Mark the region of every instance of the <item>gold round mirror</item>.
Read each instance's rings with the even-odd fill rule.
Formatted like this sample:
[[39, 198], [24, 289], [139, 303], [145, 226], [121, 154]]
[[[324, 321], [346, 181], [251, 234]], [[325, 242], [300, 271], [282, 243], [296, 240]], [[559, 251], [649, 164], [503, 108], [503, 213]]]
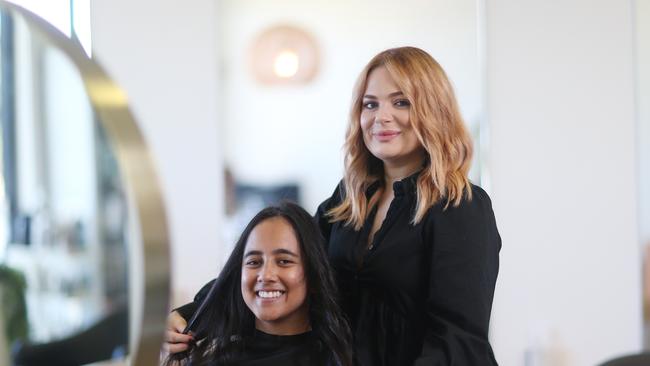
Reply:
[[157, 364], [168, 303], [169, 283], [168, 230], [156, 172], [141, 133], [128, 109], [126, 96], [84, 52], [82, 47], [30, 12], [0, 0], [0, 118], [1, 122], [0, 239], [0, 364], [33, 365], [82, 365], [111, 360], [120, 364], [150, 365]]

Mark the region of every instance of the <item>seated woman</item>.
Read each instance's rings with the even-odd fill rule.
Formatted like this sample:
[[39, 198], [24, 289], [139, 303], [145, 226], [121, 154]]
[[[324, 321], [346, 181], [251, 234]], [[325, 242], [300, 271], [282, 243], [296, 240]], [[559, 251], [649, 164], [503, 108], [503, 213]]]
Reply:
[[220, 365], [352, 365], [350, 329], [337, 303], [337, 291], [319, 230], [311, 216], [296, 204], [283, 203], [277, 206], [265, 208], [254, 217], [244, 230], [227, 262], [188, 326], [197, 342], [191, 344], [188, 351], [169, 356], [165, 364]]

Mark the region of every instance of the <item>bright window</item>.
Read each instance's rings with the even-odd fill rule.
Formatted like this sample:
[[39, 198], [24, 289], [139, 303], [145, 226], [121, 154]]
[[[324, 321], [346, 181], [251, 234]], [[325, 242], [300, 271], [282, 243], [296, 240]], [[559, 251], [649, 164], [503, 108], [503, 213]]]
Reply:
[[81, 44], [88, 55], [90, 56], [91, 52], [90, 13], [90, 0], [8, 0], [36, 14], [47, 21], [67, 36], [71, 38], [73, 34]]

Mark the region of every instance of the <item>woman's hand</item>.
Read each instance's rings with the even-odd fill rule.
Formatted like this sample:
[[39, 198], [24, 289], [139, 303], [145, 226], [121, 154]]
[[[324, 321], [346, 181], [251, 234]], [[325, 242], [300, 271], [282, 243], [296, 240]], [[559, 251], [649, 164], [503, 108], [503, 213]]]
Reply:
[[173, 311], [167, 318], [167, 326], [165, 334], [165, 342], [163, 345], [164, 349], [170, 354], [174, 354], [185, 351], [189, 348], [189, 344], [194, 338], [190, 335], [182, 333], [187, 325], [186, 321], [177, 311]]

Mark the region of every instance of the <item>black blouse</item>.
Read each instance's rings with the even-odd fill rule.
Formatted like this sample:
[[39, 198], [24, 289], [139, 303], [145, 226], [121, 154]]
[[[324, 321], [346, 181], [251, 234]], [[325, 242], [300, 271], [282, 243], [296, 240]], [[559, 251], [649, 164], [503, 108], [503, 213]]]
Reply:
[[279, 365], [294, 366], [303, 366], [326, 365], [330, 364], [330, 352], [326, 350], [316, 336], [311, 331], [298, 335], [282, 336], [267, 334], [260, 331], [256, 330], [252, 337], [245, 338], [243, 342], [243, 351], [227, 366], [275, 366]]
[[[394, 196], [382, 225], [368, 247], [368, 235], [376, 214], [376, 209], [369, 214], [361, 230], [357, 231], [341, 222], [329, 223], [324, 213], [341, 202], [342, 192], [339, 185], [331, 197], [319, 206], [316, 217], [327, 243], [328, 256], [334, 269], [341, 295], [343, 308], [351, 323], [356, 357], [362, 366], [413, 365], [485, 366], [497, 365], [488, 338], [489, 321], [494, 290], [498, 271], [501, 242], [489, 196], [479, 187], [472, 184], [472, 200], [465, 199], [457, 207], [440, 202], [429, 209], [423, 219], [416, 225], [411, 224], [416, 205], [416, 186], [417, 174], [393, 184]], [[182, 316], [188, 319], [209, 288], [209, 284], [196, 295], [195, 302], [178, 309]], [[367, 196], [371, 196], [379, 187], [377, 183], [368, 189]]]
[[[336, 274], [344, 309], [351, 321], [356, 353], [362, 365], [497, 365], [488, 339], [489, 322], [494, 290], [498, 271], [501, 243], [489, 197], [480, 187], [472, 185], [472, 200], [463, 200], [457, 208], [450, 205], [445, 209], [442, 202], [430, 208], [423, 219], [416, 225], [411, 224], [416, 205], [416, 174], [393, 184], [394, 196], [382, 225], [368, 247], [368, 235], [376, 213], [376, 209], [369, 214], [361, 230], [357, 231], [341, 222], [329, 223], [324, 213], [341, 202], [341, 191], [338, 187], [332, 196], [319, 206], [316, 216], [328, 244], [328, 254]], [[370, 197], [379, 187], [375, 183], [366, 194]]]

